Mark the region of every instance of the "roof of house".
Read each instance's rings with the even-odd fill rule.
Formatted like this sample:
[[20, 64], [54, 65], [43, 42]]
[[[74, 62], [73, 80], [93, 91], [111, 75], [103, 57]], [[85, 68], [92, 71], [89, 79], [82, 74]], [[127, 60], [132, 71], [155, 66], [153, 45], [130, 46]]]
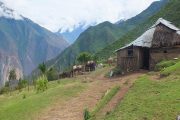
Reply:
[[129, 44], [121, 48], [116, 50], [115, 52], [116, 52], [123, 49], [133, 45], [133, 46], [146, 47], [150, 48], [152, 45], [152, 41], [155, 30], [157, 25], [161, 24], [160, 23], [171, 29], [176, 31], [178, 35], [179, 33], [180, 35], [180, 29], [175, 26], [170, 22], [162, 18], [159, 18], [156, 23], [145, 32], [139, 37], [135, 40]]

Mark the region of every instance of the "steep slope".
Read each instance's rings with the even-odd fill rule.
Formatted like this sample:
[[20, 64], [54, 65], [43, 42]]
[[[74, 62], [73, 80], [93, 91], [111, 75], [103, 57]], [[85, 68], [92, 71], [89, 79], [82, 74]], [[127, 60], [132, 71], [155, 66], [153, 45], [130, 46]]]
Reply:
[[169, 21], [170, 21], [178, 27], [180, 27], [180, 1], [176, 0], [170, 0], [167, 5], [164, 7], [157, 13], [148, 19], [149, 20], [144, 21], [144, 23], [140, 24], [134, 29], [122, 37], [117, 41], [110, 45], [106, 47], [101, 51], [96, 54], [97, 56], [101, 56], [101, 58], [106, 58], [113, 55], [114, 50], [115, 50], [127, 44], [132, 41], [138, 37], [151, 26], [157, 21], [157, 19], [161, 17]]
[[38, 64], [51, 59], [55, 57], [68, 46], [68, 44], [63, 38], [58, 36], [51, 32], [41, 27], [30, 20], [20, 15], [19, 15], [14, 11], [8, 8], [2, 3], [0, 1], [0, 56], [0, 85], [4, 84], [4, 82], [8, 80], [9, 71], [14, 68], [16, 69], [18, 78], [22, 76], [23, 74], [26, 75], [31, 74], [32, 70], [36, 68]]
[[[86, 51], [93, 53], [93, 54], [97, 52], [102, 50], [105, 47], [119, 39], [119, 38], [123, 36], [129, 31], [130, 31], [139, 24], [144, 22], [147, 19], [158, 12], [167, 2], [167, 0], [162, 0], [164, 1], [159, 1], [155, 2], [147, 8], [148, 9], [144, 11], [138, 15], [129, 20], [125, 21], [118, 22], [118, 24], [112, 24], [108, 22], [105, 22], [96, 26], [92, 27], [91, 27], [82, 33], [79, 37], [75, 43], [68, 48], [61, 54], [56, 58], [55, 59], [48, 62], [47, 64], [50, 66], [55, 66], [59, 68], [57, 69], [63, 70], [74, 63], [75, 60], [77, 55], [81, 52]], [[113, 52], [111, 51], [104, 51], [100, 52], [101, 57], [102, 57], [106, 56], [106, 52], [109, 53]], [[108, 53], [107, 56], [109, 55]]]
[[73, 65], [77, 56], [80, 52], [87, 51], [93, 53], [100, 50], [105, 47], [105, 46], [110, 44], [116, 40], [117, 40], [119, 36], [121, 36], [123, 32], [121, 30], [118, 26], [113, 24], [109, 22], [105, 22], [93, 27], [90, 27], [80, 35], [74, 44], [73, 44], [64, 51], [56, 58], [55, 59], [48, 62], [47, 64], [50, 66], [52, 66], [52, 65], [56, 67], [60, 70], [63, 70], [69, 66]]
[[163, 6], [167, 4], [168, 0], [159, 0], [161, 1], [156, 1], [154, 2], [146, 9], [139, 14], [134, 17], [131, 18], [125, 21], [121, 21], [118, 23], [117, 23], [121, 28], [126, 30], [129, 31], [135, 28], [137, 25], [142, 23], [146, 20], [148, 20], [148, 19], [159, 11], [160, 11], [160, 10]]

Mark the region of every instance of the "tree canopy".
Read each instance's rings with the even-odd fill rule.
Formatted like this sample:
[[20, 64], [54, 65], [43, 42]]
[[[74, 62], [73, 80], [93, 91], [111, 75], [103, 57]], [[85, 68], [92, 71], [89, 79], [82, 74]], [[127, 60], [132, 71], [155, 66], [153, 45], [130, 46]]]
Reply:
[[47, 69], [45, 64], [44, 61], [41, 65], [40, 63], [38, 67], [42, 74], [46, 74]]
[[9, 72], [9, 80], [16, 80], [17, 76], [16, 75], [16, 71], [17, 70], [13, 69]]
[[84, 64], [90, 60], [92, 59], [92, 55], [91, 54], [87, 52], [85, 52], [81, 53], [77, 58], [77, 61], [83, 64]]

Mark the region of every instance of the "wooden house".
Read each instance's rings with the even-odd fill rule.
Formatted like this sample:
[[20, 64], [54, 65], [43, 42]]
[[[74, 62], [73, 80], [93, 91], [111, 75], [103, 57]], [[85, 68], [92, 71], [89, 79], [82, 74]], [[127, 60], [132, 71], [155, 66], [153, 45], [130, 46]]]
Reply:
[[156, 64], [161, 61], [166, 59], [180, 58], [180, 29], [175, 26], [170, 22], [161, 18], [158, 21], [144, 33], [138, 38], [134, 41], [120, 49], [116, 50], [117, 54], [117, 65], [122, 68], [125, 72], [134, 71], [140, 69], [142, 69], [153, 70]]

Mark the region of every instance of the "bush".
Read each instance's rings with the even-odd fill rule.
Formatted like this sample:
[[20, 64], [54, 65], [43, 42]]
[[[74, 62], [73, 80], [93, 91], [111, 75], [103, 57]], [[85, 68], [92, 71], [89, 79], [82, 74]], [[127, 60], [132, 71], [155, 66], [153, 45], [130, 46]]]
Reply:
[[48, 81], [46, 76], [44, 75], [42, 76], [40, 76], [36, 81], [36, 86], [37, 92], [41, 92], [45, 91], [48, 87], [47, 84], [48, 86]]
[[124, 72], [123, 71], [120, 67], [116, 67], [113, 69], [104, 76], [107, 77], [111, 77], [115, 76], [120, 75]]
[[18, 84], [18, 88], [20, 92], [22, 89], [27, 87], [28, 83], [28, 81], [26, 80], [22, 80], [20, 79]]
[[90, 113], [88, 110], [89, 109], [84, 109], [84, 115], [83, 113], [84, 117], [84, 120], [89, 120], [91, 118]]
[[23, 94], [23, 99], [26, 99], [26, 94]]
[[175, 72], [179, 72], [180, 68], [180, 61], [175, 64], [162, 70], [161, 69], [160, 75], [161, 77], [165, 77], [170, 75]]
[[4, 87], [0, 89], [0, 94], [4, 94], [9, 92], [9, 88], [8, 87]]
[[156, 64], [155, 69], [155, 71], [160, 71], [166, 68], [176, 64], [176, 61], [175, 60], [171, 60], [169, 61], [161, 61], [160, 63]]

